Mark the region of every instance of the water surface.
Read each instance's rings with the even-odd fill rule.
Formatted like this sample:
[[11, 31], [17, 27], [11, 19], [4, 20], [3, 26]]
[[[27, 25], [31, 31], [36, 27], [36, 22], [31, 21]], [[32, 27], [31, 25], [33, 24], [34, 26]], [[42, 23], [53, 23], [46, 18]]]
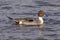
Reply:
[[[60, 40], [60, 0], [0, 0], [0, 40]], [[14, 25], [13, 26], [12, 21], [9, 20], [6, 16], [6, 15], [11, 17], [14, 18], [18, 18], [23, 17], [21, 18], [26, 17], [33, 17], [37, 19], [38, 18], [37, 13], [39, 10], [43, 10], [45, 14], [44, 18], [43, 16], [44, 20], [44, 25], [41, 27], [44, 27], [40, 29], [38, 26], [28, 26]]]

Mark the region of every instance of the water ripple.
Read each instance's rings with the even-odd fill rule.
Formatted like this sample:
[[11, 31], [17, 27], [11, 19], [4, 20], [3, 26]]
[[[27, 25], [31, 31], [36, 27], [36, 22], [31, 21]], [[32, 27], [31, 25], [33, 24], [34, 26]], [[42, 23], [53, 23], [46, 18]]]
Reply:
[[0, 8], [3, 10], [6, 9], [9, 10], [13, 8], [11, 7], [6, 6], [8, 7], [4, 7]]
[[37, 8], [38, 6], [27, 5], [23, 5], [20, 7], [24, 7], [33, 8]]
[[48, 19], [44, 19], [44, 22], [47, 24], [55, 24], [53, 25], [57, 24], [60, 24], [60, 20], [56, 20], [47, 18]]
[[56, 7], [60, 6], [60, 5], [57, 5], [46, 2], [40, 1], [36, 1], [34, 2], [38, 4], [38, 6], [52, 6]]

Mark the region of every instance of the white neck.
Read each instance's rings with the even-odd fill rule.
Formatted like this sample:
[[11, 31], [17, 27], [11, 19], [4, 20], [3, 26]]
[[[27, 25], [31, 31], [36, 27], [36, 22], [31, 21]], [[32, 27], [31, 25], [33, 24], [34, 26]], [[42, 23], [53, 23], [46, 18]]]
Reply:
[[43, 18], [42, 17], [38, 17], [38, 18], [40, 22], [40, 24], [43, 24]]

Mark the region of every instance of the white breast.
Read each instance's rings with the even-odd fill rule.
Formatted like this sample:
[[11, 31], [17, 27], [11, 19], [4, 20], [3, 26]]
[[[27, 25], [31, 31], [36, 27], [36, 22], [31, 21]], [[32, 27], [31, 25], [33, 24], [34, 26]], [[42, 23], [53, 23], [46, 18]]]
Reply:
[[39, 17], [40, 24], [43, 24], [43, 18], [41, 17]]

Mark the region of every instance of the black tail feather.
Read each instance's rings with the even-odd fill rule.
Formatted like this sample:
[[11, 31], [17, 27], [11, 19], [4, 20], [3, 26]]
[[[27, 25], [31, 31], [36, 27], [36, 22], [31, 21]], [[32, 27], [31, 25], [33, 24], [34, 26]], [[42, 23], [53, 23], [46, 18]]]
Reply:
[[7, 17], [11, 20], [12, 20], [14, 19], [8, 16]]

